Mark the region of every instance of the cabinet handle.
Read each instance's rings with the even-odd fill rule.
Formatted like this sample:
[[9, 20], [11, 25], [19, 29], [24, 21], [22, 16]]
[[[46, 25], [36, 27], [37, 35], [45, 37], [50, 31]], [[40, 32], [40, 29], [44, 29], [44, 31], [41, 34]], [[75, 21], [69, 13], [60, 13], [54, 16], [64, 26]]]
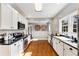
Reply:
[[72, 50], [72, 48], [68, 48], [71, 50]]
[[60, 43], [60, 42], [59, 41], [59, 43]]
[[16, 45], [15, 43], [14, 45]]

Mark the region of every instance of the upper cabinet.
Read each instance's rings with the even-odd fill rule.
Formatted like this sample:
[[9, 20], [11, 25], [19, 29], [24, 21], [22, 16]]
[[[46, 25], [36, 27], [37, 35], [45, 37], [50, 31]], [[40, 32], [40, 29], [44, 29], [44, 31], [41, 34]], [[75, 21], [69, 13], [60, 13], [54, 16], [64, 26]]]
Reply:
[[75, 16], [78, 15], [78, 10], [77, 10], [73, 12], [64, 17], [59, 20], [59, 33], [62, 34], [66, 35], [73, 36], [77, 37], [77, 18], [76, 20]]
[[0, 16], [1, 24], [0, 25], [1, 25], [0, 29], [11, 29], [11, 25], [12, 21], [11, 23], [12, 17], [12, 10], [11, 10], [9, 5], [5, 4], [1, 4], [0, 7]]
[[18, 17], [17, 19], [17, 14], [16, 10], [11, 7], [10, 5], [6, 4], [0, 4], [0, 13], [1, 11], [0, 16], [1, 14], [0, 19], [1, 23], [0, 26], [1, 24], [0, 29], [17, 29], [17, 23]]
[[12, 11], [12, 29], [17, 29], [17, 25], [18, 19], [18, 13], [14, 8]]
[[11, 30], [16, 29], [18, 29], [18, 21], [24, 24], [28, 22], [25, 22], [26, 20], [23, 16], [10, 5], [8, 4], [0, 4], [0, 29], [13, 29]]

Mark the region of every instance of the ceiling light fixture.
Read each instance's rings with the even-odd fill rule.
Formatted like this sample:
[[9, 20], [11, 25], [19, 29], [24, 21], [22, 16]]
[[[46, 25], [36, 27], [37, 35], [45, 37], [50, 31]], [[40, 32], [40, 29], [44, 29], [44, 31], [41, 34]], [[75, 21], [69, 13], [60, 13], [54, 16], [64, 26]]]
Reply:
[[42, 4], [40, 3], [35, 3], [35, 11], [42, 11]]

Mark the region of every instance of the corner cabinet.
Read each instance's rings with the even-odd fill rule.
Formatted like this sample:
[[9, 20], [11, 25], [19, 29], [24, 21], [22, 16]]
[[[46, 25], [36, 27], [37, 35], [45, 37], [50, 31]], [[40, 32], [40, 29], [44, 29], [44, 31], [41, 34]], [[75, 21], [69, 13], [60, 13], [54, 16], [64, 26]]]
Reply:
[[8, 4], [0, 4], [0, 18], [1, 24], [0, 25], [0, 29], [17, 29], [17, 14], [15, 10]]

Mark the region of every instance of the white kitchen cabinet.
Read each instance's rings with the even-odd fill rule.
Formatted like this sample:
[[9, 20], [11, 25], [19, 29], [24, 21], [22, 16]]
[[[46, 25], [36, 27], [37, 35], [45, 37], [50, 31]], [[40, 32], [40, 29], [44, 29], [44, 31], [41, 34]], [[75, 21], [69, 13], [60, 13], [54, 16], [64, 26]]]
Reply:
[[11, 25], [12, 15], [12, 11], [9, 5], [7, 4], [1, 4], [0, 8], [1, 6], [1, 12], [0, 10], [1, 14], [0, 17], [1, 17], [0, 21], [1, 19], [1, 27], [0, 28], [3, 29], [11, 29]]
[[0, 23], [0, 29], [17, 29], [17, 23], [18, 19], [17, 15], [17, 11], [8, 4], [0, 4], [0, 10], [1, 8], [0, 13], [0, 19], [1, 23], [0, 21], [1, 25]]
[[10, 28], [15, 29], [19, 29], [17, 27], [18, 17], [18, 13], [14, 8], [12, 11], [12, 27]]
[[25, 20], [25, 30], [29, 31], [28, 30], [28, 20], [27, 19], [23, 19]]
[[18, 13], [18, 21], [22, 23], [23, 23], [23, 19], [22, 15]]
[[10, 56], [11, 55], [10, 52], [10, 46], [6, 45], [0, 45], [0, 56]]
[[56, 38], [53, 38], [53, 47], [56, 52], [57, 52], [57, 46], [56, 48], [57, 44]]
[[18, 42], [19, 46], [19, 54], [21, 55], [23, 52], [23, 39], [19, 40], [19, 44]]
[[78, 50], [66, 44], [64, 44], [64, 56], [77, 56], [78, 54], [77, 55]]
[[77, 56], [78, 54], [78, 50], [75, 48], [61, 41], [61, 38], [60, 40], [54, 37], [53, 40], [53, 47], [56, 52], [59, 56]]
[[[64, 17], [60, 19], [59, 20], [59, 34], [68, 35], [68, 36], [72, 36], [76, 38], [77, 38], [77, 25], [76, 27], [77, 22], [74, 23], [75, 19], [76, 20], [74, 16], [77, 15], [78, 15], [78, 10], [76, 10], [72, 12]], [[62, 21], [66, 21], [64, 20], [68, 20], [68, 27], [66, 26], [67, 27], [63, 27], [62, 22]], [[65, 24], [66, 24], [66, 23], [65, 22]], [[75, 25], [75, 26], [74, 27], [74, 25]], [[64, 28], [65, 28], [65, 29], [64, 30]], [[69, 30], [66, 30], [67, 29]]]
[[59, 40], [57, 40], [57, 47], [56, 45], [57, 49], [57, 52], [59, 56], [63, 56], [63, 42], [62, 42]]
[[0, 45], [0, 56], [22, 56], [23, 50], [23, 39], [20, 40], [10, 45]]
[[18, 12], [13, 8], [12, 7], [11, 5], [7, 4], [0, 4], [0, 29], [18, 29], [17, 26], [18, 28], [17, 23], [18, 21], [24, 24], [26, 22], [27, 25], [27, 21], [25, 21], [26, 19]]
[[62, 42], [59, 40], [55, 38], [53, 38], [53, 47], [58, 55], [63, 56], [63, 42]]
[[10, 53], [11, 51], [11, 56], [19, 56], [19, 45], [17, 41], [16, 43], [12, 44], [10, 48], [11, 49]]
[[18, 46], [18, 42], [16, 42], [10, 45], [0, 45], [0, 56], [19, 56], [19, 55], [18, 51], [19, 53]]
[[23, 39], [22, 39], [17, 42], [11, 45], [11, 55], [14, 56], [20, 56], [23, 52]]

